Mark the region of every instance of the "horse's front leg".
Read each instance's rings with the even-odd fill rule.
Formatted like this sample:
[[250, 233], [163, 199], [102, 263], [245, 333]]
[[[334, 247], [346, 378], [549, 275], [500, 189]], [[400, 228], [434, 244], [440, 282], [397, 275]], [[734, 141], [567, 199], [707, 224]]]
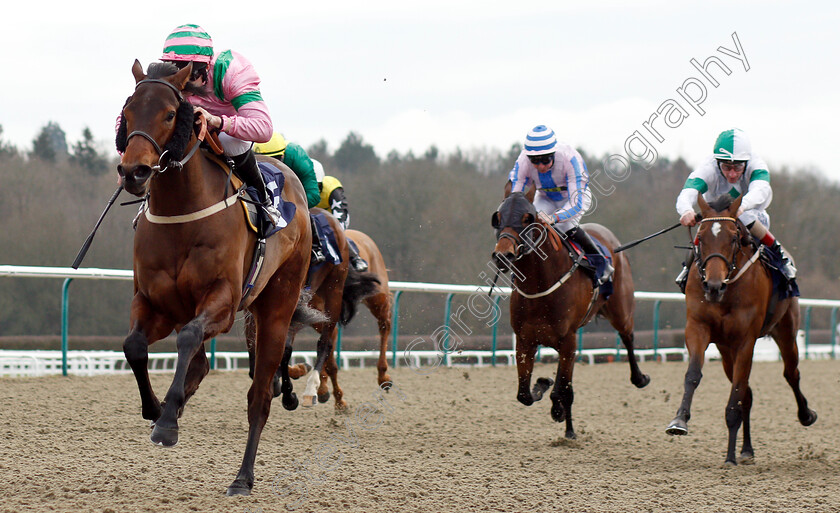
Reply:
[[233, 310], [235, 303], [231, 295], [223, 292], [227, 289], [222, 288], [215, 294], [208, 295], [206, 300], [197, 309], [201, 314], [182, 327], [176, 339], [178, 355], [172, 383], [166, 395], [164, 408], [152, 432], [151, 439], [153, 443], [166, 446], [174, 446], [178, 440], [178, 418], [185, 404], [187, 396], [186, 384], [188, 372], [197, 353], [203, 350], [204, 341], [222, 332], [232, 321]]
[[573, 428], [572, 419], [572, 406], [574, 395], [572, 384], [573, 368], [576, 356], [576, 333], [572, 332], [561, 340], [559, 346], [559, 357], [555, 384], [550, 396], [552, 401], [551, 417], [557, 422], [565, 421], [566, 427], [565, 438], [570, 439], [575, 439], [576, 435]]
[[319, 402], [322, 397], [325, 403], [329, 396], [328, 392], [324, 395], [319, 393], [322, 386], [326, 386], [326, 382], [322, 384], [321, 375], [328, 357], [332, 349], [332, 344], [330, 338], [330, 334], [336, 327], [336, 322], [328, 322], [322, 324], [317, 328], [320, 334], [316, 347], [316, 360], [313, 368], [310, 372], [306, 384], [303, 396], [303, 405], [308, 407], [313, 406]]
[[529, 406], [535, 402], [541, 400], [544, 393], [554, 382], [547, 378], [539, 378], [532, 391], [531, 386], [531, 380], [537, 346], [538, 344], [532, 340], [526, 340], [526, 337], [516, 334], [516, 359], [518, 378], [518, 387], [517, 400], [524, 405]]
[[156, 421], [161, 415], [161, 408], [159, 400], [154, 393], [149, 379], [148, 366], [148, 349], [149, 345], [171, 333], [174, 325], [161, 315], [153, 312], [149, 304], [143, 296], [136, 294], [133, 300], [131, 309], [132, 313], [131, 330], [124, 342], [123, 348], [126, 359], [130, 366], [137, 382], [142, 404], [142, 417], [152, 422]]
[[[324, 371], [331, 381], [333, 388], [333, 393], [336, 410], [346, 410], [347, 406], [347, 401], [343, 399], [343, 391], [338, 383], [337, 378], [338, 367], [334, 352], [331, 352], [325, 364]], [[386, 388], [386, 389], [390, 389], [390, 383]], [[333, 346], [335, 343], [335, 339], [333, 339]], [[325, 377], [323, 382], [326, 382]]]
[[686, 346], [688, 350], [690, 359], [684, 382], [684, 393], [681, 404], [674, 419], [670, 423], [666, 431], [669, 435], [684, 435], [688, 434], [687, 423], [691, 416], [690, 411], [694, 393], [702, 378], [702, 368], [705, 361], [705, 351], [709, 343], [710, 335], [708, 327], [689, 318], [686, 327]]

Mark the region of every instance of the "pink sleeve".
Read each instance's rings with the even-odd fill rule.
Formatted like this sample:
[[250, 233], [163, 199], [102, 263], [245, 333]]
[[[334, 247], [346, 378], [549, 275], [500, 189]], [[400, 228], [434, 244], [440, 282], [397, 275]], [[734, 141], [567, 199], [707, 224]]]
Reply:
[[268, 108], [261, 95], [259, 87], [261, 79], [252, 65], [242, 54], [231, 51], [233, 57], [225, 74], [222, 85], [225, 98], [236, 108], [236, 114], [222, 116], [225, 132], [236, 138], [257, 142], [268, 142], [273, 134], [273, 126]]

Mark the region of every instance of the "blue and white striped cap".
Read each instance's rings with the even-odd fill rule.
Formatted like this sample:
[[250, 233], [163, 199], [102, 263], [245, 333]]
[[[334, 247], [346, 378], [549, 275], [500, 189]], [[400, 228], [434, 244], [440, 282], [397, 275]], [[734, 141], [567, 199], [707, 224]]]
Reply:
[[529, 131], [526, 137], [524, 149], [527, 156], [549, 154], [555, 152], [556, 144], [556, 139], [554, 131], [550, 128], [544, 125], [538, 125]]

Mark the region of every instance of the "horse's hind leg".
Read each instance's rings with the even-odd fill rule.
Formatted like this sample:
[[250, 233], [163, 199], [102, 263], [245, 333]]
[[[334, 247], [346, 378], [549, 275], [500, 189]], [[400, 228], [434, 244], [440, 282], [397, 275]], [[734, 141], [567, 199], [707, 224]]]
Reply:
[[684, 435], [688, 434], [687, 423], [691, 416], [690, 412], [693, 396], [702, 378], [702, 368], [705, 361], [705, 351], [709, 343], [710, 334], [707, 326], [698, 323], [689, 317], [686, 328], [686, 346], [690, 355], [689, 363], [684, 380], [684, 394], [676, 416], [667, 427], [666, 432], [671, 435]]
[[387, 348], [388, 338], [391, 331], [391, 316], [390, 297], [385, 294], [379, 294], [365, 300], [366, 305], [377, 321], [379, 336], [379, 357], [377, 363], [377, 380], [380, 387], [386, 390], [390, 388], [391, 378], [388, 373]]
[[721, 351], [724, 367], [732, 382], [730, 397], [726, 409], [725, 418], [729, 434], [727, 453], [725, 464], [730, 465], [737, 465], [735, 454], [738, 431], [744, 423], [745, 430], [743, 451], [747, 452], [746, 459], [752, 458], [751, 438], [747, 431], [748, 421], [751, 404], [752, 393], [749, 388], [748, 381], [751, 370], [754, 343], [742, 343], [737, 351]]
[[[299, 402], [292, 385], [289, 365], [293, 351], [293, 344], [294, 334], [290, 331], [286, 337], [284, 353], [279, 367], [273, 379], [273, 396], [282, 395], [282, 403], [284, 408], [290, 411], [294, 410], [298, 407]], [[279, 383], [278, 380], [278, 373], [279, 375]]]
[[796, 335], [798, 324], [798, 309], [791, 307], [786, 313], [771, 333], [778, 345], [784, 365], [784, 376], [794, 394], [798, 409], [797, 415], [800, 422], [803, 426], [811, 426], [817, 419], [817, 413], [808, 407], [808, 403], [800, 389], [800, 373], [798, 367], [799, 358], [796, 340]]
[[559, 347], [559, 358], [555, 384], [550, 396], [552, 401], [551, 417], [558, 422], [565, 420], [566, 426], [565, 438], [570, 439], [575, 439], [576, 435], [573, 428], [572, 419], [572, 406], [574, 398], [572, 379], [576, 348], [576, 334], [573, 332], [561, 340]]
[[643, 374], [641, 370], [638, 362], [635, 356], [634, 347], [634, 333], [630, 331], [628, 332], [620, 332], [621, 339], [626, 349], [631, 373], [630, 377], [631, 383], [638, 388], [642, 388], [646, 386], [650, 383], [650, 379], [649, 375]]

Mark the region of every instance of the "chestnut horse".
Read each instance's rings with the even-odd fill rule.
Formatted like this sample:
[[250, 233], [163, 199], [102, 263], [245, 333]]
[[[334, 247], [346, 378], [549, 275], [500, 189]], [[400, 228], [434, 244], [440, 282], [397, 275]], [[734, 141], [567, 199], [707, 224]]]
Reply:
[[[155, 423], [150, 440], [159, 445], [172, 446], [178, 442], [178, 419], [186, 403], [210, 369], [203, 342], [230, 330], [237, 310], [247, 309], [257, 322], [255, 377], [248, 393], [248, 436], [241, 468], [226, 493], [248, 495], [254, 482], [254, 463], [260, 436], [270, 411], [272, 378], [284, 354], [284, 341], [305, 280], [311, 243], [311, 234], [303, 188], [294, 173], [278, 162], [286, 178], [282, 198], [296, 205], [296, 213], [287, 226], [268, 239], [261, 273], [243, 302], [243, 290], [257, 240], [231, 190], [228, 171], [197, 149], [200, 142], [195, 134], [193, 108], [181, 94], [191, 75], [191, 64], [179, 71], [169, 63], [152, 64], [146, 76], [137, 60], [132, 69], [136, 82], [135, 90], [124, 107], [116, 144], [123, 153], [118, 170], [128, 193], [147, 198], [145, 215], [140, 215], [136, 228], [133, 264], [135, 294], [131, 305], [130, 330], [123, 347], [142, 396], [142, 417]], [[147, 368], [149, 345], [173, 332], [177, 331], [177, 362], [173, 381], [162, 403], [152, 391]]]
[[697, 231], [693, 271], [689, 274], [686, 291], [687, 318], [685, 332], [686, 345], [690, 359], [684, 382], [684, 394], [676, 416], [666, 430], [669, 435], [686, 435], [693, 394], [701, 381], [706, 348], [713, 341], [718, 347], [725, 373], [732, 384], [725, 415], [729, 436], [725, 465], [737, 465], [735, 454], [738, 429], [743, 425], [743, 441], [740, 459], [742, 463], [752, 463], [754, 456], [750, 433], [750, 413], [753, 395], [748, 383], [756, 339], [769, 334], [776, 340], [784, 365], [784, 376], [793, 391], [798, 409], [798, 419], [802, 425], [809, 426], [817, 420], [817, 414], [809, 406], [800, 389], [796, 338], [800, 317], [798, 297], [777, 300], [769, 272], [762, 264], [755, 264], [761, 250], [752, 245], [748, 229], [736, 218], [742, 197], [734, 201], [728, 194], [708, 205], [700, 194], [697, 201], [703, 218]]
[[[381, 389], [390, 389], [391, 378], [387, 371], [388, 367], [387, 358], [387, 341], [391, 330], [392, 316], [392, 297], [389, 289], [387, 270], [381, 252], [373, 240], [366, 234], [357, 230], [347, 229], [345, 233], [346, 237], [356, 243], [360, 255], [369, 265], [369, 271], [361, 274], [372, 274], [378, 281], [374, 290], [366, 288], [363, 302], [377, 321], [379, 336], [379, 356], [377, 364], [377, 380]], [[334, 393], [338, 393], [337, 373], [338, 369], [334, 351], [331, 349], [327, 362], [321, 375], [321, 388], [318, 394], [319, 401], [323, 402], [329, 395], [326, 387], [327, 377], [332, 381]], [[332, 349], [336, 341], [335, 335], [332, 339]], [[348, 319], [343, 325], [350, 323]]]
[[[319, 208], [312, 208], [312, 213], [325, 215], [333, 230], [340, 252], [341, 262], [335, 265], [328, 262], [313, 269], [308, 280], [308, 287], [313, 293], [309, 302], [309, 306], [323, 313], [326, 320], [312, 325], [319, 334], [316, 361], [307, 381], [303, 399], [304, 406], [312, 406], [317, 403], [326, 403], [330, 396], [327, 384], [328, 376], [332, 382], [336, 410], [344, 410], [347, 406], [343, 391], [337, 381], [337, 366], [333, 351], [337, 335], [337, 324], [347, 325], [355, 315], [357, 302], [364, 300], [367, 304], [369, 299], [374, 299], [380, 295], [380, 275], [370, 272], [358, 272], [349, 266], [349, 251], [347, 238], [339, 223], [332, 214]], [[282, 403], [286, 409], [293, 410], [299, 405], [290, 380], [299, 378], [310, 370], [305, 364], [288, 366], [292, 355], [294, 338], [304, 324], [295, 323], [290, 330], [286, 343], [286, 352], [274, 379], [274, 396], [282, 395]], [[249, 362], [253, 370], [252, 345], [253, 327], [249, 317], [246, 324], [246, 337], [249, 349]]]
[[[572, 376], [577, 347], [576, 332], [600, 313], [618, 332], [626, 348], [631, 372], [630, 380], [638, 389], [646, 386], [651, 378], [641, 372], [634, 353], [634, 288], [629, 262], [623, 253], [612, 253], [620, 243], [607, 228], [597, 224], [587, 224], [580, 226], [607, 247], [612, 255], [614, 269], [614, 292], [606, 299], [593, 290], [592, 280], [582, 270], [570, 252], [557, 242], [561, 236], [551, 227], [538, 223], [534, 206], [520, 191], [508, 195], [493, 215], [492, 223], [497, 232], [497, 242], [492, 256], [501, 272], [511, 270], [513, 288], [510, 305], [511, 325], [516, 336], [516, 358], [519, 385], [517, 399], [527, 407], [540, 399], [553, 382], [551, 416], [556, 422], [566, 422], [565, 438], [575, 439], [571, 409], [573, 401]], [[540, 377], [531, 390], [531, 379], [536, 350], [539, 345], [553, 348], [559, 353], [556, 381]]]

